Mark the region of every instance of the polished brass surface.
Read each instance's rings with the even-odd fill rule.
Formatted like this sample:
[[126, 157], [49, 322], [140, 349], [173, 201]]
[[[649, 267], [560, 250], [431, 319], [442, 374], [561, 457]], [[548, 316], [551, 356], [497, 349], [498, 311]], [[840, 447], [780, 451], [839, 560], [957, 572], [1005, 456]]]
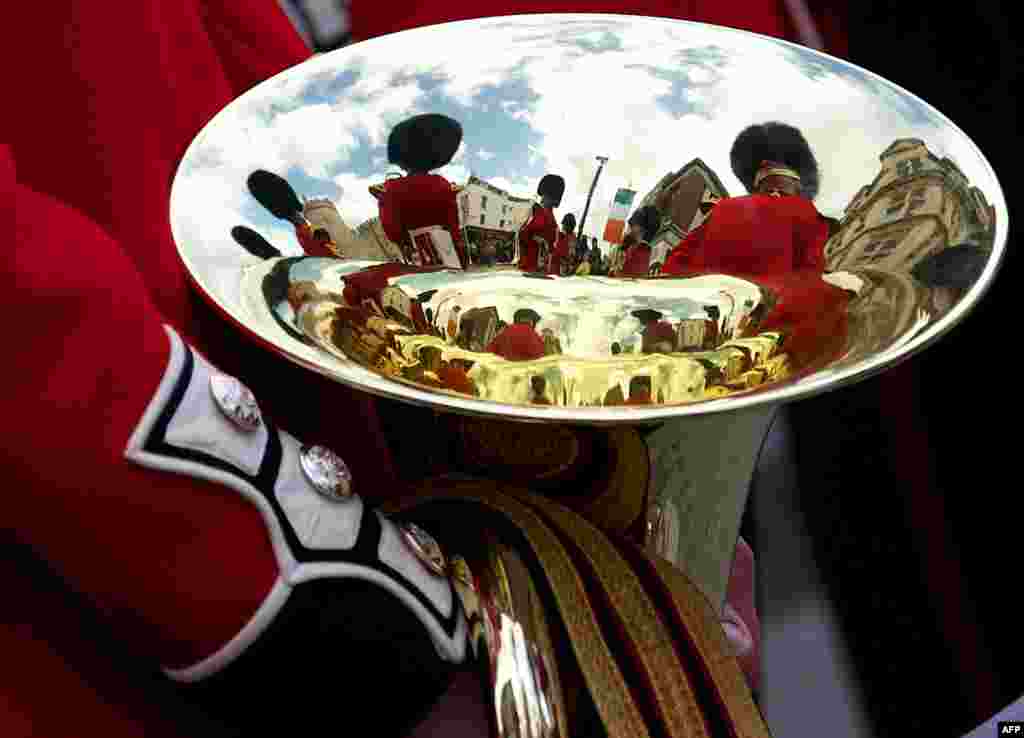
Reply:
[[[934, 109], [910, 94], [852, 65], [781, 41], [694, 23], [603, 15], [550, 15], [459, 22], [383, 37], [315, 58], [249, 91], [214, 118], [189, 148], [174, 181], [170, 216], [181, 256], [201, 291], [240, 325], [287, 358], [363, 390], [458, 412], [561, 422], [630, 423], [793, 399], [875, 372], [926, 345], [962, 317], [991, 281], [1004, 246], [1007, 218], [1002, 193], [989, 165], [966, 136]], [[438, 169], [459, 207], [456, 241], [467, 243], [468, 269], [416, 266], [415, 249], [391, 242], [381, 217], [385, 188], [409, 175], [388, 162], [388, 134], [401, 120], [426, 112], [447, 116], [461, 126], [461, 143], [452, 159]], [[750, 243], [751, 268], [664, 271], [674, 250], [753, 183], [773, 199], [810, 197], [828, 232], [815, 246], [824, 262], [811, 275], [757, 267], [757, 253], [771, 243]], [[745, 126], [777, 120], [802, 130], [821, 172], [798, 181], [791, 166], [768, 161], [747, 186], [730, 162], [730, 147]], [[539, 206], [554, 206], [554, 221], [587, 212], [569, 241], [575, 252], [550, 274], [521, 272], [520, 228]], [[300, 195], [304, 212], [293, 218], [274, 217], [246, 189], [247, 176], [260, 169], [279, 173]], [[649, 268], [631, 276], [618, 242], [624, 233], [642, 247], [650, 241]], [[300, 221], [319, 234], [324, 251], [349, 258], [318, 258], [297, 240]], [[615, 221], [652, 204], [662, 218], [651, 230]], [[565, 192], [542, 203], [536, 186], [546, 172], [563, 178]], [[240, 226], [265, 238], [271, 249], [246, 250], [232, 240]], [[599, 258], [588, 253], [588, 276], [575, 276], [582, 234], [589, 248], [600, 237]], [[637, 193], [623, 214], [612, 201], [621, 190]], [[447, 237], [439, 222], [411, 238]], [[550, 258], [557, 244], [531, 237]]]
[[[452, 576], [479, 646], [486, 646], [499, 735], [578, 735], [573, 702], [584, 681], [608, 736], [648, 735], [644, 716], [600, 622], [567, 545], [587, 556], [600, 528], [618, 540], [643, 538], [673, 607], [636, 609], [638, 583], [617, 574], [629, 562], [596, 554], [588, 563], [642, 653], [634, 654], [668, 725], [686, 735], [703, 719], [673, 711], [685, 697], [665, 664], [674, 650], [672, 628], [683, 622], [720, 690], [738, 735], [761, 735], [763, 728], [718, 627], [741, 518], [761, 443], [779, 405], [870, 376], [926, 347], [963, 318], [991, 284], [1006, 246], [1008, 210], [989, 162], [954, 124], [915, 96], [851, 64], [782, 41], [695, 23], [608, 15], [547, 15], [465, 21], [385, 36], [317, 57], [258, 85], [220, 112], [191, 144], [174, 179], [170, 217], [180, 256], [198, 290], [240, 329], [283, 358], [362, 391], [453, 415], [435, 426], [458, 474], [513, 482], [532, 492], [472, 498], [517, 520], [551, 584], [555, 606], [544, 609], [520, 552], [477, 519], [455, 519], [433, 547], [408, 539], [436, 574]], [[811, 153], [792, 160], [783, 149], [743, 159], [743, 133], [774, 120], [800, 130]], [[423, 114], [437, 114], [438, 146], [390, 140], [391, 133]], [[568, 678], [556, 659], [555, 618], [560, 619], [583, 674]], [[554, 496], [590, 524], [528, 496]], [[433, 550], [465, 537], [447, 561]], [[449, 494], [461, 483], [445, 476], [437, 490]], [[535, 512], [538, 508], [561, 530], [557, 537]]]

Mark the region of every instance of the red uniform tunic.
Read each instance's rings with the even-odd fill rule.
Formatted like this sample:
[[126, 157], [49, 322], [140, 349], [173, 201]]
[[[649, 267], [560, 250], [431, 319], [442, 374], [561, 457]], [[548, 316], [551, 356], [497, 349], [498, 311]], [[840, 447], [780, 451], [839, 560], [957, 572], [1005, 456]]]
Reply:
[[851, 294], [824, 281], [817, 272], [803, 271], [794, 273], [750, 276], [759, 284], [770, 289], [776, 295], [778, 302], [758, 328], [758, 332], [771, 331], [785, 331], [788, 335], [783, 350], [790, 355], [797, 367], [833, 359], [844, 344], [848, 326], [847, 307]]
[[461, 232], [456, 195], [450, 182], [435, 173], [402, 177], [387, 181], [378, 202], [381, 225], [389, 240], [399, 245], [410, 255], [415, 249], [420, 264], [429, 265], [440, 264], [437, 255], [420, 244], [413, 244], [409, 234], [411, 230], [439, 225], [450, 234], [463, 269], [467, 264], [466, 252]]
[[458, 392], [471, 395], [475, 394], [475, 386], [467, 374], [462, 368], [453, 366], [450, 364], [444, 364], [437, 372], [439, 378], [443, 387]]
[[565, 233], [560, 233], [550, 258], [548, 268], [548, 274], [555, 275], [561, 275], [563, 270], [567, 266], [571, 250], [570, 241], [573, 240], [571, 234]]
[[631, 394], [629, 398], [625, 402], [626, 405], [653, 405], [650, 393], [644, 390]]
[[[0, 652], [41, 656], [0, 681], [0, 735], [23, 734], [7, 721], [9, 704], [42, 736], [81, 733], [81, 719], [94, 720], [89, 729], [110, 737], [170, 734], [146, 719], [176, 721], [174, 710], [140, 710], [134, 702], [168, 700], [170, 681], [146, 691], [104, 675], [192, 667], [223, 651], [269, 602], [268, 616], [280, 602], [267, 600], [283, 577], [264, 516], [254, 504], [224, 483], [142, 465], [125, 456], [131, 438], [171, 366], [172, 347], [199, 365], [200, 355], [252, 388], [265, 415], [310, 443], [323, 443], [343, 453], [364, 495], [394, 488], [394, 475], [372, 399], [281, 360], [246, 338], [196, 295], [178, 256], [168, 222], [169, 191], [176, 167], [189, 142], [221, 107], [252, 86], [309, 56], [274, 4], [253, 13], [232, 3], [154, 2], [125, 7], [113, 25], [85, 4], [69, 0], [25, 7], [18, 19], [32, 26], [66, 29], [58, 42], [21, 48], [17, 34], [9, 34], [10, 53], [41, 56], [18, 96], [39, 106], [37, 82], [62, 99], [62, 111], [90, 140], [88, 147], [53, 121], [11, 118], [0, 154], [0, 199], [18, 220], [0, 219], [13, 250], [1, 268], [8, 310], [25, 316], [8, 334], [21, 348], [7, 366], [24, 380], [0, 388], [4, 416], [21, 419], [3, 430], [3, 478], [20, 494], [8, 496], [4, 519], [5, 536], [44, 560], [57, 581], [82, 595], [76, 606], [52, 618], [31, 618], [35, 645], [67, 634], [79, 637], [82, 604], [92, 604], [116, 630], [120, 654], [101, 652], [99, 664], [88, 662], [88, 651], [59, 647], [60, 658], [44, 658], [44, 649], [12, 648], [11, 611], [0, 618]], [[96, 705], [111, 705], [109, 723], [102, 711], [78, 709], [86, 694], [69, 695], [70, 710], [53, 710], [53, 688], [69, 684], [68, 674], [81, 674]], [[52, 265], [68, 258], [68, 244], [88, 256], [88, 268], [52, 271]], [[27, 610], [45, 611], [52, 601], [34, 600], [31, 586], [9, 586]], [[188, 39], [188, 63], [162, 53], [169, 39]], [[338, 416], [354, 419], [361, 432], [353, 433], [338, 425]], [[14, 683], [43, 686], [37, 699]], [[168, 323], [184, 341], [173, 344], [163, 324]], [[180, 736], [200, 734], [185, 721]]]
[[542, 358], [545, 354], [544, 341], [529, 324], [517, 323], [506, 327], [491, 341], [486, 350], [512, 361], [521, 361]]
[[783, 330], [789, 335], [785, 348], [797, 365], [821, 359], [840, 345], [846, 334], [846, 293], [820, 279], [824, 264], [823, 248], [828, 236], [828, 225], [810, 201], [801, 197], [776, 197], [765, 195], [721, 199], [703, 225], [689, 234], [666, 259], [663, 274], [724, 273], [747, 278], [772, 289], [779, 299], [777, 304], [759, 327], [758, 331]]
[[724, 199], [717, 204], [704, 224], [690, 233], [669, 255], [662, 270], [663, 274], [679, 274], [702, 271], [752, 275], [773, 274], [804, 270], [820, 272], [824, 269], [824, 245], [828, 235], [828, 225], [810, 201], [801, 197], [776, 197], [760, 194]]
[[629, 247], [626, 253], [624, 262], [618, 276], [635, 277], [647, 277], [650, 263], [651, 248], [649, 244], [645, 242], [638, 242]]
[[[521, 228], [518, 235], [520, 254], [518, 268], [525, 272], [534, 272], [545, 271], [546, 259], [555, 243], [558, 232], [558, 228], [553, 211], [549, 208], [535, 206], [530, 219]], [[542, 246], [534, 237], [542, 238], [549, 253], [541, 255]]]

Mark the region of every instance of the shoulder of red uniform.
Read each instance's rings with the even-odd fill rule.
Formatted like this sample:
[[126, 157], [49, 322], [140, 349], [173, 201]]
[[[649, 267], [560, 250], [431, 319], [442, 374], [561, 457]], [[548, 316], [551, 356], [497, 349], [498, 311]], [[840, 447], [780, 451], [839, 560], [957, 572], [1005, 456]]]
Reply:
[[454, 194], [451, 183], [442, 176], [434, 174], [426, 174], [424, 175], [410, 175], [389, 180], [385, 184], [385, 191], [391, 193], [414, 192], [427, 192], [443, 194]]
[[792, 196], [776, 197], [772, 195], [754, 193], [735, 197], [723, 198], [714, 206], [714, 210], [727, 210], [752, 205], [771, 205], [780, 209], [796, 213], [812, 213], [816, 216], [819, 214], [814, 202], [803, 196]]

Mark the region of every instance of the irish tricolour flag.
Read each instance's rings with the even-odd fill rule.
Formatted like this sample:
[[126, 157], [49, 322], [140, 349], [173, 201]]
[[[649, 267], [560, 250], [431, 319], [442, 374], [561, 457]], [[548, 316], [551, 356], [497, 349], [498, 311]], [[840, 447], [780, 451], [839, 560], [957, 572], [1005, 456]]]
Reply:
[[610, 243], [621, 244], [625, 229], [626, 220], [637, 192], [626, 189], [618, 189], [613, 200], [603, 236], [603, 240]]

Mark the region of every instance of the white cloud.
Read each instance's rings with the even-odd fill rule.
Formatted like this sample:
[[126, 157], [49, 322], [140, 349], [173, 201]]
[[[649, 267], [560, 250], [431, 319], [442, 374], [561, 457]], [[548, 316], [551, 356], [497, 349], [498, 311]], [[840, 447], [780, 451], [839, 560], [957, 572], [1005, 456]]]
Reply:
[[342, 194], [336, 203], [338, 211], [342, 218], [350, 227], [355, 228], [368, 219], [377, 216], [379, 212], [377, 201], [369, 192], [369, 186], [376, 184], [380, 184], [383, 178], [379, 177], [361, 177], [357, 175], [347, 173], [336, 176], [332, 181], [342, 189]]
[[[377, 156], [372, 175], [363, 176], [346, 168], [356, 147], [366, 141], [380, 147], [395, 122], [424, 110], [423, 90], [412, 78], [417, 73], [444, 80], [443, 93], [469, 106], [481, 90], [513, 80], [528, 87], [533, 98], [528, 107], [510, 98], [497, 104], [505, 114], [529, 124], [541, 140], [529, 146], [527, 159], [565, 177], [568, 188], [558, 214], [573, 212], [580, 219], [600, 154], [610, 157], [591, 202], [586, 231], [601, 236], [614, 190], [629, 186], [642, 196], [664, 175], [699, 155], [717, 172], [733, 195], [744, 191], [730, 170], [729, 149], [736, 134], [748, 124], [779, 119], [802, 128], [822, 165], [822, 184], [817, 206], [825, 213], [838, 214], [856, 190], [873, 179], [879, 168], [878, 155], [895, 137], [923, 137], [936, 154], [952, 156], [976, 185], [988, 193], [996, 188], [987, 166], [961, 133], [909, 123], [903, 116], [906, 100], [893, 91], [880, 96], [857, 82], [834, 77], [822, 82], [809, 78], [793, 62], [793, 49], [783, 54], [773, 42], [724, 29], [654, 20], [596, 17], [559, 27], [551, 17], [522, 16], [491, 21], [457, 23], [387, 36], [317, 58], [260, 86], [234, 103], [203, 132], [182, 170], [178, 201], [204, 216], [190, 220], [189, 230], [204, 247], [217, 248], [232, 225], [247, 223], [240, 214], [248, 196], [244, 189], [245, 176], [256, 167], [282, 172], [297, 166], [311, 176], [330, 179], [344, 191], [337, 203], [342, 217], [353, 227], [377, 213], [377, 204], [366, 188], [381, 181], [389, 167]], [[467, 143], [484, 160], [521, 142], [493, 141], [493, 132], [464, 123], [466, 140], [442, 175], [456, 182], [465, 181]], [[701, 110], [680, 116], [665, 109], [657, 99], [672, 92], [672, 84], [646, 71], [653, 66], [689, 80], [688, 101]], [[713, 73], [702, 67], [682, 67], [678, 52], [711, 46], [727, 50], [727, 62]], [[538, 178], [499, 164], [500, 173], [491, 183], [521, 197], [533, 197]], [[334, 98], [303, 105], [302, 94], [313, 86], [322, 93], [345, 67], [359, 80]], [[621, 50], [583, 56], [565, 40], [575, 37], [598, 43], [612, 30], [623, 40]], [[288, 241], [287, 233], [271, 229], [272, 243]], [[396, 74], [411, 81], [396, 84]]]

